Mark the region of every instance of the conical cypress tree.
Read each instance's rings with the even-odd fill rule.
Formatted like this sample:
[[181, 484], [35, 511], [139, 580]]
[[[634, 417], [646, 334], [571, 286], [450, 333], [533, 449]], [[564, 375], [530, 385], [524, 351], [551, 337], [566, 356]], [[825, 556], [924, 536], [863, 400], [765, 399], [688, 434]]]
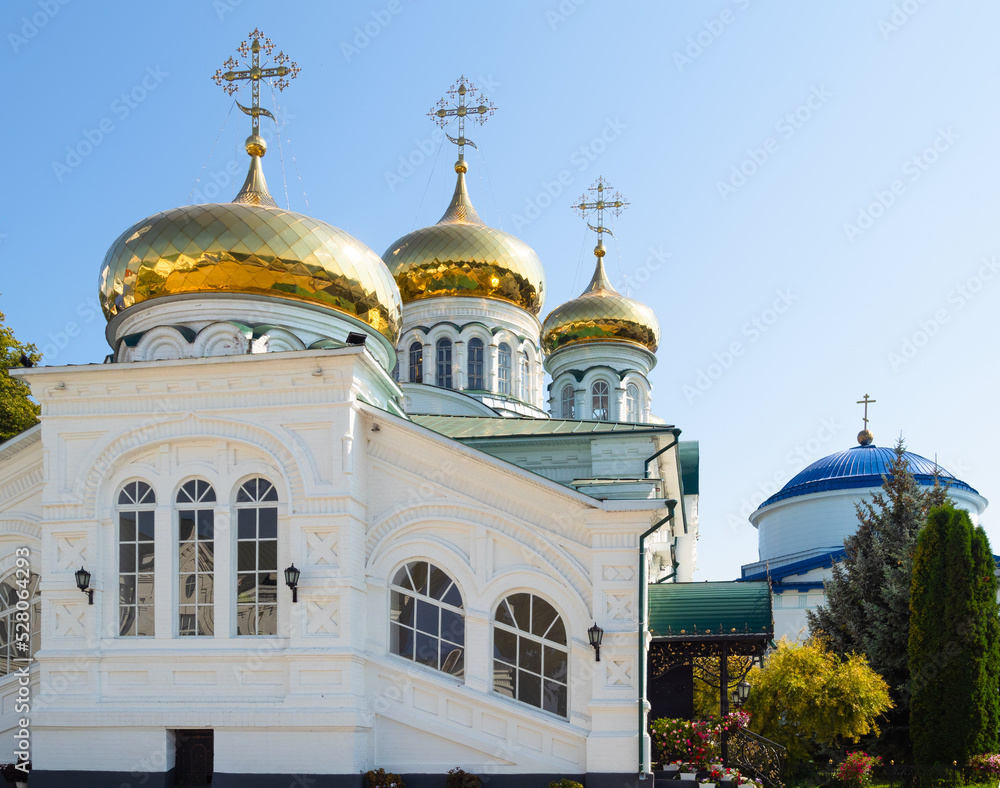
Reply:
[[998, 684], [1000, 677], [1000, 635], [993, 557], [983, 529], [974, 527], [966, 512], [948, 505], [933, 509], [919, 537], [913, 563], [909, 622], [910, 734], [915, 760], [920, 763], [966, 763], [969, 756], [997, 750]]

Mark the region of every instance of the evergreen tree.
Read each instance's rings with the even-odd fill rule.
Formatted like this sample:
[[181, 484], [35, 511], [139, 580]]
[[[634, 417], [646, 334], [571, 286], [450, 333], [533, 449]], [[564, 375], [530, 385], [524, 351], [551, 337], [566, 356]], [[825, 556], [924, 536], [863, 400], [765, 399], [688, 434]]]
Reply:
[[942, 504], [946, 498], [946, 488], [936, 484], [932, 487], [921, 486], [910, 473], [905, 456], [906, 446], [900, 438], [895, 447], [889, 474], [883, 477], [882, 491], [856, 505], [858, 530], [844, 541], [846, 554], [842, 564], [833, 565], [831, 579], [825, 582], [827, 604], [807, 613], [811, 633], [825, 635], [836, 655], [844, 657], [852, 653], [863, 654], [873, 669], [887, 681], [894, 706], [889, 712], [879, 740], [874, 746], [886, 759], [904, 760], [909, 754], [908, 633], [912, 563], [917, 536], [931, 508]]
[[915, 759], [921, 763], [966, 763], [971, 755], [995, 752], [998, 744], [998, 680], [1000, 676], [1000, 626], [996, 596], [995, 566], [989, 542], [982, 527], [974, 527], [966, 511], [948, 505], [933, 509], [919, 537], [913, 565], [909, 635], [910, 705], [910, 732]]
[[27, 356], [34, 364], [42, 358], [34, 345], [21, 343], [15, 338], [11, 329], [6, 325], [4, 313], [0, 312], [0, 443], [37, 423], [37, 417], [40, 411], [39, 406], [29, 399], [30, 390], [24, 383], [11, 377], [8, 372], [11, 368], [22, 366], [21, 355]]

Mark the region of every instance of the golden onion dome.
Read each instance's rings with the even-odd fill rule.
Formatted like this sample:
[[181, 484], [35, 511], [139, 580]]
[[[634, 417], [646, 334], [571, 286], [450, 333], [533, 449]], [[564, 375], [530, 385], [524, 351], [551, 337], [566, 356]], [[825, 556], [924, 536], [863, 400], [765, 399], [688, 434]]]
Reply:
[[396, 344], [401, 326], [401, 303], [398, 289], [385, 265], [374, 251], [344, 231], [316, 219], [279, 208], [267, 191], [260, 160], [267, 146], [262, 138], [253, 134], [245, 145], [252, 158], [246, 181], [233, 203], [192, 205], [160, 212], [132, 225], [113, 244], [106, 255], [100, 273], [100, 300], [108, 320], [134, 305], [165, 296], [216, 293], [263, 295], [323, 306], [361, 321]]
[[487, 226], [478, 215], [469, 198], [465, 178], [467, 163], [461, 159], [455, 166], [458, 177], [452, 202], [438, 223], [412, 232], [393, 243], [383, 256], [398, 285], [404, 303], [429, 298], [453, 296], [482, 297], [510, 302], [536, 315], [540, 312], [544, 302], [545, 278], [541, 263], [535, 252], [521, 240], [501, 230]]
[[593, 278], [582, 295], [558, 307], [544, 321], [542, 329], [542, 345], [546, 355], [572, 344], [596, 342], [627, 342], [640, 345], [655, 353], [658, 347], [660, 331], [658, 321], [652, 309], [646, 305], [618, 293], [609, 282], [603, 264], [604, 246], [600, 243], [595, 250], [597, 264]]

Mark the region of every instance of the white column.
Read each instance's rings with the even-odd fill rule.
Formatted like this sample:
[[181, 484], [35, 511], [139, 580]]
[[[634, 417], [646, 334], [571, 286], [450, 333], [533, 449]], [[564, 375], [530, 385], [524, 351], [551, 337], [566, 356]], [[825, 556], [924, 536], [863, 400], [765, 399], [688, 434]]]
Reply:
[[[218, 506], [215, 513], [214, 566], [213, 580], [214, 584], [214, 632], [216, 638], [228, 638], [235, 634], [235, 612], [234, 608], [235, 588], [234, 566], [235, 562], [235, 525], [233, 521], [232, 510], [228, 505]], [[279, 586], [283, 578], [279, 577]]]
[[485, 386], [486, 390], [494, 393], [498, 392], [498, 353], [497, 344], [491, 342], [486, 348], [485, 371]]
[[457, 340], [453, 342], [453, 384], [455, 389], [463, 391], [466, 387], [466, 351], [465, 342], [461, 340]]
[[[156, 639], [170, 639], [174, 637], [176, 612], [176, 595], [175, 590], [178, 571], [178, 555], [175, 546], [176, 538], [173, 525], [172, 506], [169, 500], [157, 504], [154, 515], [154, 626]], [[117, 599], [117, 578], [116, 576], [113, 593]], [[119, 620], [116, 610], [115, 621]], [[117, 522], [115, 532], [117, 538]]]

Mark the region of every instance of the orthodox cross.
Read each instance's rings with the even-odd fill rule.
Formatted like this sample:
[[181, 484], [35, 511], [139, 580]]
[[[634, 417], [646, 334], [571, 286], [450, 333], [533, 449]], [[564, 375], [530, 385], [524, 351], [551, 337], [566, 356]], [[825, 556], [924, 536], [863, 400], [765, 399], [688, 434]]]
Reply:
[[[260, 107], [259, 88], [261, 79], [277, 78], [268, 83], [282, 91], [289, 85], [289, 80], [296, 77], [300, 70], [295, 62], [291, 62], [282, 50], [274, 57], [272, 66], [262, 68], [260, 62], [260, 52], [264, 52], [266, 59], [272, 55], [274, 45], [269, 38], [265, 38], [260, 30], [256, 28], [247, 36], [252, 42], [242, 41], [237, 50], [244, 60], [251, 54], [249, 63], [241, 63], [231, 56], [224, 62], [225, 72], [218, 68], [212, 79], [231, 96], [241, 88], [240, 81], [250, 80], [252, 87], [252, 102], [250, 107], [246, 107], [237, 102], [237, 106], [246, 114], [251, 116], [253, 126], [252, 135], [259, 135], [259, 116], [264, 115], [275, 121], [274, 115], [265, 108]], [[244, 70], [236, 71], [240, 65], [244, 66]], [[269, 63], [265, 58], [265, 66]]]
[[[446, 92], [452, 99], [450, 104], [443, 98], [427, 113], [443, 130], [454, 117], [458, 117], [458, 138], [446, 134], [449, 140], [458, 145], [459, 161], [464, 161], [464, 146], [467, 144], [476, 149], [476, 144], [464, 137], [465, 121], [468, 117], [482, 124], [495, 112], [496, 106], [481, 92], [476, 94], [474, 85], [463, 76]], [[467, 100], [474, 105], [467, 104]]]
[[[617, 217], [624, 208], [630, 206], [629, 202], [623, 199], [621, 193], [604, 194], [613, 187], [600, 176], [593, 186], [587, 190], [596, 195], [596, 200], [586, 201], [587, 194], [581, 195], [579, 202], [572, 206], [587, 222], [589, 228], [598, 233], [598, 247], [603, 248], [602, 233], [614, 234], [604, 225], [604, 211], [608, 211]], [[597, 212], [597, 225], [595, 226], [589, 222], [588, 215], [592, 210]]]
[[867, 430], [868, 421], [867, 412], [868, 405], [876, 402], [876, 400], [870, 399], [868, 394], [866, 393], [863, 400], [857, 401], [856, 405], [857, 404], [864, 404], [864, 429]]

